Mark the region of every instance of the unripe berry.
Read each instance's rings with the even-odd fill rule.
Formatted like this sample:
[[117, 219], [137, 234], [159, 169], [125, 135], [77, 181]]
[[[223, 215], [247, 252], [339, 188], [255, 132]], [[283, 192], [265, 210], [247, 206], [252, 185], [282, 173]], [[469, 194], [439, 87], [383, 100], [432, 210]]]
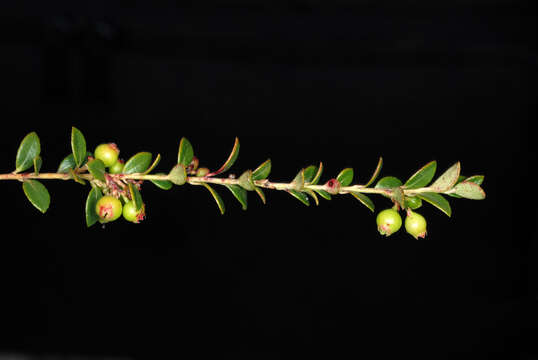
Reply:
[[380, 234], [388, 236], [395, 232], [399, 230], [402, 224], [402, 220], [400, 214], [395, 210], [391, 208], [383, 210], [379, 213], [376, 219], [378, 230]]
[[143, 204], [140, 210], [137, 211], [136, 208], [134, 201], [128, 201], [123, 207], [123, 216], [126, 220], [134, 223], [138, 223], [143, 220], [144, 220], [145, 216], [145, 205]]
[[104, 223], [114, 221], [120, 217], [122, 213], [122, 205], [119, 199], [112, 196], [103, 196], [97, 201], [96, 208], [96, 212], [100, 219]]
[[196, 172], [196, 176], [198, 177], [202, 177], [208, 174], [209, 173], [209, 169], [204, 167], [200, 168], [198, 168]]
[[106, 167], [110, 167], [117, 161], [119, 154], [119, 150], [115, 143], [107, 143], [101, 144], [97, 146], [94, 152], [95, 159], [100, 159]]
[[427, 233], [426, 228], [426, 220], [421, 214], [408, 210], [406, 219], [405, 220], [405, 227], [406, 231], [410, 234], [416, 239], [425, 237]]
[[112, 174], [118, 174], [122, 173], [124, 166], [124, 161], [120, 159], [118, 159], [114, 164], [109, 167], [109, 173]]

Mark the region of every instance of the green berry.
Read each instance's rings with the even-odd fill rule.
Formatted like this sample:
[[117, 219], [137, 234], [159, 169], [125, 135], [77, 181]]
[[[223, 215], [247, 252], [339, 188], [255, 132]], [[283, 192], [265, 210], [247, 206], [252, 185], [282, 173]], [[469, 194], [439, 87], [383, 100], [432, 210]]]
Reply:
[[425, 237], [427, 233], [426, 228], [427, 224], [425, 218], [421, 214], [408, 210], [406, 219], [405, 220], [405, 227], [406, 231], [410, 234], [416, 239]]
[[200, 168], [198, 168], [196, 172], [196, 176], [198, 177], [202, 177], [208, 174], [209, 173], [209, 169], [204, 167]]
[[136, 208], [134, 201], [128, 201], [123, 207], [123, 216], [126, 220], [131, 222], [138, 223], [144, 219], [145, 217], [145, 205], [143, 204], [140, 210], [137, 211]]
[[399, 230], [402, 224], [402, 220], [400, 215], [395, 209], [390, 208], [384, 210], [379, 213], [376, 219], [377, 224], [380, 234], [388, 236]]
[[115, 143], [105, 143], [97, 146], [94, 152], [94, 158], [102, 160], [104, 164], [107, 168], [111, 166], [117, 161], [119, 154], [119, 150]]
[[100, 219], [104, 223], [114, 221], [120, 217], [122, 213], [122, 205], [119, 199], [112, 196], [103, 196], [97, 201], [96, 208], [96, 212]]
[[118, 174], [122, 173], [124, 166], [124, 161], [120, 159], [118, 159], [114, 164], [109, 167], [109, 173], [112, 174]]

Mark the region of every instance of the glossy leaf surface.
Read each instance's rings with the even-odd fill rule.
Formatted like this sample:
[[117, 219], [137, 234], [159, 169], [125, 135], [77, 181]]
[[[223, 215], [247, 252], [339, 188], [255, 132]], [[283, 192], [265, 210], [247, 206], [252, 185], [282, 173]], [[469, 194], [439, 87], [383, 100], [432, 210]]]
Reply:
[[105, 166], [103, 162], [99, 159], [92, 159], [94, 160], [90, 160], [87, 164], [88, 171], [97, 179], [104, 182], [106, 181], [105, 176]]
[[[74, 169], [76, 168], [76, 164], [72, 153], [68, 155], [61, 161], [57, 171], [59, 173], [69, 173], [69, 169]], [[86, 155], [83, 165], [86, 163], [88, 156], [92, 156], [91, 152], [87, 152]]]
[[45, 186], [36, 180], [25, 180], [23, 183], [23, 190], [25, 194], [28, 199], [37, 209], [43, 213], [45, 213], [49, 207], [50, 203], [50, 195], [48, 191]]
[[87, 227], [94, 225], [99, 219], [99, 217], [95, 209], [98, 201], [103, 195], [100, 189], [96, 187], [92, 187], [90, 191], [86, 200], [85, 211], [85, 215]]
[[182, 137], [180, 141], [178, 153], [178, 158], [177, 163], [180, 164], [184, 165], [186, 168], [190, 164], [193, 158], [194, 154], [193, 148], [190, 142], [184, 137]]
[[422, 201], [419, 197], [415, 196], [411, 196], [413, 197], [407, 197], [405, 198], [405, 202], [406, 208], [410, 208], [413, 210], [420, 208], [422, 205]]
[[354, 172], [352, 168], [344, 168], [338, 175], [336, 179], [337, 179], [341, 186], [348, 186], [352, 183], [354, 174]]
[[437, 193], [421, 193], [416, 195], [423, 200], [424, 200], [436, 207], [446, 214], [446, 215], [450, 217], [451, 215], [451, 208], [449, 202], [441, 195]]
[[316, 174], [318, 169], [317, 166], [313, 165], [310, 165], [304, 169], [304, 179], [305, 183], [310, 183], [314, 178]]
[[436, 161], [431, 161], [425, 165], [409, 178], [404, 184], [405, 188], [410, 189], [414, 189], [424, 187], [430, 183], [434, 176], [436, 171], [437, 163]]
[[149, 174], [159, 163], [161, 159], [161, 155], [159, 153], [149, 168], [142, 173], [145, 174]]
[[236, 136], [235, 140], [234, 145], [230, 154], [228, 158], [222, 166], [216, 171], [206, 175], [207, 176], [213, 176], [222, 173], [226, 171], [234, 164], [239, 154], [240, 145], [239, 140]]
[[71, 144], [72, 152], [76, 166], [77, 167], [81, 167], [86, 159], [86, 141], [82, 133], [76, 128], [72, 126], [71, 139]]
[[307, 194], [294, 190], [289, 190], [288, 192], [294, 197], [303, 203], [304, 205], [309, 206], [309, 202]]
[[139, 152], [131, 157], [125, 164], [122, 173], [127, 174], [142, 173], [148, 169], [151, 163], [152, 158], [152, 154], [149, 152]]
[[261, 180], [265, 179], [269, 176], [271, 169], [271, 161], [272, 160], [268, 159], [257, 167], [252, 173], [252, 180], [256, 181], [257, 180]]
[[221, 214], [224, 214], [225, 210], [225, 206], [223, 201], [219, 194], [210, 186], [206, 183], [202, 183], [201, 185], [202, 185], [207, 189], [208, 189], [211, 194], [216, 202], [220, 211]]
[[322, 162], [321, 161], [318, 167], [317, 166], [317, 171], [314, 177], [310, 182], [310, 184], [314, 185], [318, 184], [319, 181], [323, 172], [324, 167]]
[[323, 198], [327, 200], [331, 200], [331, 194], [324, 190], [314, 190], [315, 192]]
[[235, 198], [239, 201], [241, 205], [243, 210], [247, 210], [247, 190], [246, 190], [242, 187], [238, 185], [232, 184], [231, 185], [227, 184], [225, 186], [231, 191]]
[[387, 176], [380, 179], [375, 186], [375, 188], [387, 189], [391, 189], [402, 185], [402, 181], [395, 177], [391, 176]]
[[[161, 189], [165, 190], [169, 190], [173, 187], [173, 183], [167, 180], [150, 180], [152, 183]], [[161, 173], [156, 174], [159, 175], [165, 175], [167, 174]]]
[[314, 201], [317, 207], [319, 204], [319, 200], [316, 194], [313, 190], [307, 189], [303, 191], [311, 197]]
[[140, 192], [137, 187], [137, 186], [131, 183], [129, 183], [129, 190], [131, 197], [131, 199], [134, 203], [137, 211], [141, 209], [143, 205], [143, 201]]
[[41, 148], [40, 141], [38, 136], [35, 132], [31, 132], [24, 137], [19, 146], [16, 156], [16, 168], [14, 172], [16, 173], [24, 171], [33, 166], [33, 162], [36, 157], [40, 155]]

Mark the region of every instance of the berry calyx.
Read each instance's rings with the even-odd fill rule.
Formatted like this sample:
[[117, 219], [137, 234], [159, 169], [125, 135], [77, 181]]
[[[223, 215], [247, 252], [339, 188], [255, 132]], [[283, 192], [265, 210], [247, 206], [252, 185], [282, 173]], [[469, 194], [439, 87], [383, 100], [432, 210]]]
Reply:
[[379, 213], [376, 219], [378, 230], [381, 233], [379, 234], [388, 236], [399, 230], [402, 224], [402, 220], [400, 214], [394, 209], [390, 208], [384, 210]]
[[141, 208], [137, 211], [136, 208], [134, 201], [128, 201], [123, 207], [123, 216], [125, 220], [135, 223], [139, 223], [140, 221], [144, 220], [145, 216], [145, 204], [143, 204]]
[[122, 212], [122, 205], [119, 199], [109, 195], [101, 197], [96, 204], [96, 212], [102, 222], [105, 223], [113, 221], [117, 219], [121, 216]]
[[421, 238], [425, 238], [427, 233], [426, 228], [427, 224], [425, 218], [420, 214], [412, 211], [408, 208], [407, 215], [405, 222], [405, 227], [406, 231], [410, 234], [416, 239]]
[[125, 165], [123, 160], [119, 159], [114, 163], [114, 164], [109, 167], [109, 173], [112, 174], [118, 174], [122, 173], [124, 166]]
[[119, 150], [116, 144], [112, 143], [104, 143], [97, 146], [94, 152], [95, 159], [100, 159], [106, 167], [110, 167], [117, 161], [119, 154]]

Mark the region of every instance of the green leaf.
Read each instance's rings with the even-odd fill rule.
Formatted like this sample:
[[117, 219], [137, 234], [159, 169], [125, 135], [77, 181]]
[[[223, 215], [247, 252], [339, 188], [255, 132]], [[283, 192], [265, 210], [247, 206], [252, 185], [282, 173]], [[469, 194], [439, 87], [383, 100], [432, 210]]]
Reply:
[[[314, 177], [310, 182], [310, 184], [314, 185], [318, 184], [319, 181], [323, 172], [324, 167], [322, 162], [320, 162], [319, 166], [318, 166], [316, 175]], [[329, 195], [331, 194], [326, 193]]]
[[467, 182], [475, 183], [475, 184], [480, 186], [483, 182], [484, 180], [484, 176], [482, 175], [474, 175], [465, 179], [464, 181]]
[[299, 191], [300, 191], [303, 189], [305, 181], [304, 173], [304, 169], [301, 169], [291, 183], [290, 183], [294, 190]]
[[387, 176], [380, 179], [375, 186], [375, 188], [386, 189], [391, 189], [397, 187], [402, 186], [402, 182], [398, 178], [391, 176]]
[[210, 186], [206, 183], [201, 183], [201, 185], [202, 185], [208, 189], [216, 202], [218, 206], [221, 213], [222, 214], [224, 214], [225, 210], [225, 206], [223, 201], [219, 194]]
[[359, 192], [351, 192], [349, 193], [353, 196], [373, 212], [374, 212], [375, 206], [371, 199], [365, 195]]
[[99, 159], [92, 159], [94, 160], [90, 160], [87, 164], [88, 171], [97, 179], [104, 182], [106, 181], [104, 174], [105, 174], [105, 166], [103, 162]]
[[228, 170], [235, 162], [239, 154], [240, 144], [238, 139], [236, 136], [233, 148], [228, 158], [222, 166], [216, 171], [208, 174], [205, 176], [213, 176], [224, 172]]
[[[165, 180], [150, 180], [152, 183], [161, 189], [165, 190], [169, 190], [173, 187], [173, 183], [171, 181]], [[158, 173], [155, 175], [167, 175], [163, 173], [162, 173]]]
[[307, 206], [309, 206], [309, 202], [308, 197], [305, 193], [298, 191], [292, 189], [287, 191], [294, 197], [300, 201]]
[[265, 194], [261, 188], [260, 187], [256, 187], [255, 190], [258, 195], [262, 201], [264, 205], [265, 203], [266, 205], [266, 199]]
[[152, 154], [149, 152], [139, 152], [131, 157], [125, 164], [122, 173], [125, 174], [142, 173], [148, 169], [150, 165], [152, 158]]
[[422, 205], [422, 201], [419, 197], [415, 196], [411, 196], [413, 197], [405, 197], [405, 206], [406, 208], [410, 208], [413, 210], [420, 208]]
[[367, 187], [373, 183], [375, 181], [381, 170], [382, 169], [383, 161], [382, 157], [380, 157], [376, 168], [370, 179], [364, 186]]
[[172, 169], [168, 175], [171, 182], [177, 185], [182, 185], [186, 183], [187, 179], [187, 175], [185, 167], [183, 164], [176, 164]]
[[239, 177], [238, 182], [240, 186], [246, 190], [250, 191], [254, 191], [255, 186], [253, 182], [252, 175], [253, 174], [251, 170], [247, 170]]
[[268, 159], [257, 167], [252, 173], [252, 180], [256, 181], [257, 180], [261, 180], [265, 179], [269, 176], [271, 169], [271, 161], [272, 160]]
[[177, 163], [180, 164], [184, 165], [186, 167], [190, 164], [192, 160], [194, 155], [193, 148], [190, 142], [184, 137], [182, 137], [180, 141], [178, 155], [178, 159]]
[[[72, 153], [68, 155], [61, 161], [57, 171], [59, 173], [69, 173], [69, 169], [74, 169], [76, 168], [76, 164]], [[82, 165], [86, 163], [88, 156], [92, 156], [91, 152], [87, 152], [86, 155], [85, 159]]]
[[322, 197], [327, 200], [331, 200], [332, 197], [331, 196], [327, 191], [323, 190], [313, 190]]
[[83, 180], [85, 179], [80, 178], [76, 172], [72, 169], [68, 169], [69, 174], [70, 174], [72, 179], [78, 183], [84, 185], [87, 183]]
[[16, 156], [16, 168], [14, 173], [18, 173], [24, 171], [33, 166], [33, 162], [36, 157], [40, 155], [41, 148], [40, 143], [39, 137], [35, 132], [31, 132], [24, 137], [19, 146]]
[[440, 176], [430, 187], [438, 192], [444, 192], [452, 188], [456, 183], [459, 177], [460, 173], [460, 162], [458, 162], [453, 165]]
[[93, 225], [100, 219], [96, 211], [96, 205], [98, 200], [103, 196], [101, 191], [98, 187], [93, 187], [90, 191], [87, 198], [86, 203], [85, 210], [87, 228]]
[[149, 174], [159, 163], [161, 159], [161, 155], [159, 153], [149, 168], [143, 172], [144, 175]]
[[82, 133], [76, 128], [72, 126], [71, 139], [71, 145], [75, 163], [77, 167], [81, 167], [86, 159], [86, 141]]
[[318, 168], [318, 167], [314, 165], [310, 165], [304, 169], [304, 177], [305, 183], [310, 183], [314, 178], [317, 172]]
[[25, 180], [23, 183], [23, 190], [25, 194], [28, 199], [37, 209], [43, 213], [45, 213], [49, 207], [50, 203], [50, 195], [48, 191], [45, 186], [36, 180]]
[[410, 189], [414, 189], [424, 187], [430, 183], [434, 176], [436, 171], [437, 161], [431, 161], [425, 165], [409, 178], [404, 184], [405, 188]]
[[472, 182], [465, 181], [456, 185], [453, 189], [454, 193], [459, 196], [467, 199], [480, 200], [485, 199], [486, 195], [483, 189], [477, 184]]
[[391, 200], [392, 200], [397, 203], [400, 207], [401, 208], [405, 208], [404, 194], [401, 187], [396, 187], [392, 189], [392, 193]]
[[314, 201], [317, 207], [319, 204], [319, 200], [316, 194], [313, 190], [307, 189], [305, 189], [304, 192], [314, 199]]
[[448, 216], [450, 217], [451, 215], [451, 208], [449, 202], [441, 195], [437, 193], [432, 193], [426, 192], [428, 193], [423, 193], [417, 194], [418, 197], [428, 202], [439, 209], [443, 212]]
[[338, 174], [337, 179], [341, 186], [347, 186], [351, 184], [353, 180], [353, 178], [354, 172], [352, 168], [345, 168]]
[[39, 156], [38, 156], [34, 158], [33, 163], [34, 167], [34, 171], [35, 175], [39, 175], [40, 170], [42, 166], [42, 158]]
[[134, 203], [137, 211], [141, 209], [143, 205], [143, 201], [140, 192], [137, 187], [137, 186], [131, 183], [128, 184], [131, 199]]
[[242, 207], [243, 210], [247, 210], [247, 191], [242, 187], [238, 185], [233, 185], [225, 184], [225, 185], [232, 193], [237, 200], [241, 203]]

